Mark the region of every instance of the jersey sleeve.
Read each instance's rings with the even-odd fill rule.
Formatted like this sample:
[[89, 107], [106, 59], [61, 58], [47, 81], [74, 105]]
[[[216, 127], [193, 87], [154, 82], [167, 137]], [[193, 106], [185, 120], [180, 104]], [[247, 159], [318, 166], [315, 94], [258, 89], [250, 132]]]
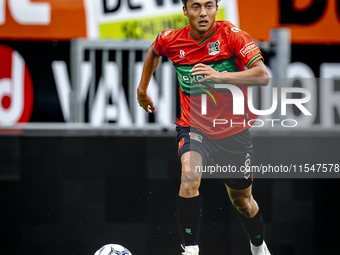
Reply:
[[153, 49], [156, 54], [160, 56], [165, 56], [167, 52], [167, 48], [169, 43], [169, 38], [172, 36], [168, 35], [172, 32], [172, 29], [168, 29], [170, 28], [163, 30], [157, 37], [154, 43], [154, 49]]
[[262, 60], [263, 62], [263, 58], [260, 50], [256, 44], [249, 35], [249, 34], [241, 30], [236, 27], [232, 27], [229, 32], [229, 44], [232, 52], [238, 57], [241, 62], [243, 66], [247, 66], [249, 70], [257, 61]]

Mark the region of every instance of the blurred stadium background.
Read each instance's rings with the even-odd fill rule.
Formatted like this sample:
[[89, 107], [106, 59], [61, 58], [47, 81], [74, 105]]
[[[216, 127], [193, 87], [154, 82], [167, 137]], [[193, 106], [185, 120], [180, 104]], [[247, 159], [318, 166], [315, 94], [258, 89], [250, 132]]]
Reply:
[[[92, 254], [105, 243], [118, 243], [124, 245], [135, 255], [152, 254], [179, 254], [181, 238], [177, 223], [176, 204], [180, 173], [174, 122], [179, 110], [175, 75], [169, 62], [164, 58], [151, 83], [149, 91], [158, 107], [158, 114], [148, 115], [138, 108], [135, 91], [141, 71], [142, 61], [150, 44], [160, 31], [168, 27], [180, 28], [188, 24], [181, 12], [181, 0], [0, 0], [0, 254]], [[311, 92], [311, 100], [305, 105], [313, 116], [304, 116], [297, 108], [288, 106], [287, 116], [280, 116], [277, 110], [270, 118], [295, 119], [299, 122], [297, 128], [265, 127], [251, 130], [255, 147], [255, 164], [339, 164], [340, 132], [340, 32], [340, 0], [221, 0], [218, 19], [226, 19], [248, 32], [260, 46], [273, 79], [268, 88], [256, 89], [254, 98], [257, 109], [268, 109], [271, 104], [271, 87], [303, 87]], [[263, 211], [266, 228], [266, 240], [273, 254], [338, 254], [339, 222], [336, 208], [338, 179], [285, 178], [281, 179], [256, 179], [254, 186], [254, 194]], [[203, 211], [200, 240], [202, 254], [249, 254], [248, 237], [228, 199], [225, 189], [220, 180], [204, 179], [202, 183]]]

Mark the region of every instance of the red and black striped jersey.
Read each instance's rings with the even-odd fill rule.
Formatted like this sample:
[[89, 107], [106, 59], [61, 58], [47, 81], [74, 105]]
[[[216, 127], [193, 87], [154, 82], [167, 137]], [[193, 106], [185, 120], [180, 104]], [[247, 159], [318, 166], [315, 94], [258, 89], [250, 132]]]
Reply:
[[[239, 124], [231, 125], [231, 122], [236, 123], [245, 123], [250, 119], [255, 119], [258, 117], [249, 111], [247, 103], [247, 86], [239, 86], [244, 95], [244, 115], [233, 115], [233, 100], [231, 92], [225, 89], [214, 89], [214, 84], [210, 82], [202, 84], [197, 81], [203, 77], [193, 76], [190, 72], [194, 65], [201, 63], [209, 65], [216, 70], [220, 72], [233, 72], [244, 71], [246, 67], [251, 68], [255, 62], [263, 59], [260, 50], [248, 34], [227, 21], [216, 21], [214, 26], [208, 34], [203, 38], [197, 38], [191, 30], [189, 25], [179, 30], [167, 29], [161, 32], [156, 39], [154, 45], [154, 51], [157, 55], [166, 56], [172, 61], [177, 72], [179, 83], [179, 87], [181, 110], [181, 117], [177, 124], [183, 126], [190, 126], [196, 128], [211, 138], [218, 139], [235, 134], [249, 128], [249, 124], [243, 125]], [[207, 98], [207, 111], [205, 115], [202, 114], [202, 94], [210, 95]], [[228, 121], [228, 124], [213, 126], [213, 119], [223, 119]]]

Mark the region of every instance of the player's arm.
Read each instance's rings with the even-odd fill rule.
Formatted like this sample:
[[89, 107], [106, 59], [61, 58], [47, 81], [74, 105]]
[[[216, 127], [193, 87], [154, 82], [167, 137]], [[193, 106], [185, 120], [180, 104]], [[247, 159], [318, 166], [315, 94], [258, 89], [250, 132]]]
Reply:
[[200, 64], [195, 65], [191, 71], [195, 75], [202, 75], [206, 77], [197, 81], [202, 82], [210, 80], [216, 83], [229, 83], [237, 85], [258, 86], [267, 86], [269, 83], [269, 75], [262, 61], [263, 60], [259, 60], [249, 69], [244, 71], [236, 72], [218, 72], [208, 65]]
[[153, 49], [154, 49], [154, 42], [150, 47], [145, 58], [144, 64], [143, 67], [142, 74], [139, 85], [137, 89], [137, 99], [140, 106], [146, 111], [150, 113], [155, 112], [157, 111], [150, 96], [147, 93], [147, 89], [149, 85], [149, 83], [152, 77], [153, 73], [158, 65], [160, 60], [160, 56], [155, 53]]

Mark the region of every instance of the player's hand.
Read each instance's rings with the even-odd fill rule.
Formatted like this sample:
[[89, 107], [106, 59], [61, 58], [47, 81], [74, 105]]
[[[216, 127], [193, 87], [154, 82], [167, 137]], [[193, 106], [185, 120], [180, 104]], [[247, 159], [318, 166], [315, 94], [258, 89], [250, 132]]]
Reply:
[[158, 111], [157, 110], [153, 104], [153, 102], [150, 96], [145, 92], [137, 91], [137, 99], [140, 106], [146, 111], [150, 113], [154, 112]]
[[200, 75], [205, 77], [197, 81], [199, 82], [203, 82], [209, 80], [210, 80], [217, 83], [221, 83], [223, 82], [224, 74], [219, 72], [215, 70], [211, 67], [207, 65], [203, 64], [197, 64], [189, 71], [195, 76]]

